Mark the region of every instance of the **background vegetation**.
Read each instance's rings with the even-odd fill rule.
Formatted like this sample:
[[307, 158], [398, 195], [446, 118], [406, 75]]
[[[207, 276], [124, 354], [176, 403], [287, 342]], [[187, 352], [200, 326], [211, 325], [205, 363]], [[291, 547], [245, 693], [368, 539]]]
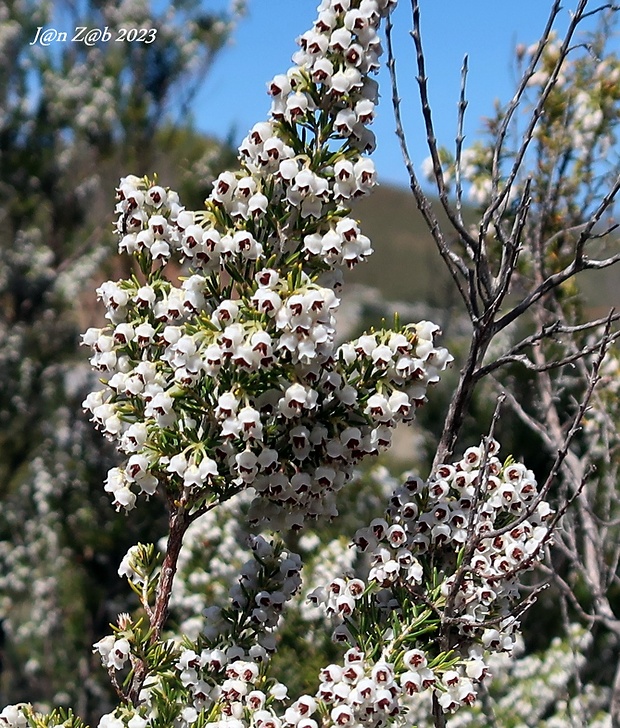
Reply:
[[[0, 9], [0, 326], [0, 705], [34, 699], [42, 704], [69, 705], [91, 722], [113, 705], [113, 696], [98, 657], [88, 655], [118, 613], [136, 608], [116, 572], [129, 546], [139, 541], [156, 541], [165, 531], [163, 504], [155, 499], [131, 519], [113, 512], [101, 484], [118, 456], [83, 415], [81, 402], [93, 384], [78, 334], [102, 315], [91, 303], [94, 284], [118, 270], [109, 212], [119, 172], [139, 175], [158, 170], [161, 182], [181, 191], [188, 208], [198, 209], [213, 177], [233, 163], [234, 153], [225, 141], [201, 138], [184, 119], [193, 91], [234, 28], [239, 10], [219, 17], [204, 11], [200, 3], [176, 3], [156, 12], [146, 4], [90, 2], [80, 6], [80, 19], [94, 25], [156, 17], [160, 34], [154, 46], [70, 48], [43, 54], [28, 45], [37, 27], [49, 23], [56, 12], [72, 13], [72, 5], [11, 0]], [[357, 333], [390, 317], [397, 306], [405, 319], [431, 318], [443, 326], [446, 346], [461, 359], [471, 330], [448, 273], [439, 263], [435, 245], [409, 191], [382, 187], [354, 209], [376, 253], [350, 276], [351, 289], [343, 301], [342, 331]], [[521, 685], [537, 684], [556, 658], [560, 677], [532, 725], [540, 725], [551, 716], [565, 716], [572, 699], [583, 696], [591, 716], [606, 715], [619, 652], [620, 632], [593, 619], [591, 586], [574, 570], [566, 551], [559, 549], [552, 562], [573, 588], [577, 598], [560, 601], [558, 583], [525, 619], [522, 673], [501, 664], [491, 694], [497, 705], [497, 725], [512, 726], [512, 697]], [[456, 370], [422, 414], [415, 429], [402, 435], [393, 458], [360, 475], [358, 488], [342, 503], [343, 518], [306, 541], [291, 537], [291, 544], [309, 556], [315, 571], [346, 560], [345, 542], [395, 482], [395, 472], [407, 466], [428, 473]], [[284, 675], [302, 652], [306, 657], [292, 689], [308, 689], [310, 676], [335, 650], [301, 606], [281, 639], [280, 668]], [[582, 320], [595, 318], [620, 303], [620, 277], [615, 267], [585, 277], [569, 294]], [[539, 475], [547, 471], [551, 459], [524, 418], [514, 417], [498, 427], [507, 451], [516, 451]], [[492, 415], [491, 389], [481, 388], [470, 403], [460, 449], [478, 441]], [[503, 378], [522, 396], [524, 410], [537, 405], [532, 373], [514, 364]], [[201, 586], [178, 596], [175, 619], [185, 619], [184, 602], [196, 592], [215, 601], [222, 596]], [[620, 615], [620, 590], [614, 573], [606, 596], [613, 615]], [[228, 540], [210, 545], [232, 569], [234, 554]], [[610, 474], [617, 453], [603, 444], [598, 465]], [[576, 644], [585, 659], [566, 668]], [[199, 573], [202, 566], [192, 559], [191, 548], [186, 573]], [[617, 375], [612, 363], [607, 374], [611, 394]], [[462, 212], [466, 222], [477, 214], [473, 204]], [[573, 405], [569, 386], [564, 408]], [[569, 635], [565, 625], [580, 621]], [[484, 719], [473, 711], [471, 721]]]

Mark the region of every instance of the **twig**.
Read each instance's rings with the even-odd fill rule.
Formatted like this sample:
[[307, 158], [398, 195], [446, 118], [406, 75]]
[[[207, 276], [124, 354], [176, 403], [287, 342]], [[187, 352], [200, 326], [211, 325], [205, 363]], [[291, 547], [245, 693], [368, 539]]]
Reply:
[[388, 57], [387, 64], [391, 80], [392, 98], [396, 128], [396, 133], [410, 181], [410, 187], [417, 205], [425, 221], [439, 252], [449, 271], [471, 317], [475, 316], [468, 293], [463, 283], [463, 279], [467, 280], [469, 276], [469, 269], [461, 258], [449, 248], [439, 222], [432, 209], [430, 202], [422, 190], [420, 185], [409, 153], [400, 110], [400, 104], [392, 39], [393, 24], [389, 15], [386, 22], [386, 33]]
[[501, 125], [494, 150], [493, 163], [491, 202], [483, 216], [480, 227], [480, 238], [485, 238], [490, 222], [508, 197], [509, 193], [522, 166], [525, 155], [533, 138], [534, 131], [542, 114], [548, 98], [557, 81], [564, 60], [568, 52], [571, 41], [588, 0], [581, 0], [570, 22], [555, 65], [533, 111], [530, 116], [530, 120], [523, 135], [523, 140], [515, 156], [513, 164], [502, 190], [497, 189], [500, 174], [499, 162], [505, 139], [513, 116], [520, 104], [528, 84], [539, 62], [546, 44], [550, 36], [555, 20], [561, 9], [560, 0], [555, 0], [537, 49], [528, 67], [522, 77], [516, 93], [509, 105]]
[[[475, 373], [476, 378], [481, 379], [501, 366], [510, 363], [520, 363], [529, 370], [537, 372], [543, 372], [548, 371], [572, 364], [597, 351], [599, 347], [599, 342], [585, 346], [581, 349], [560, 359], [537, 364], [529, 359], [526, 355], [513, 352], [509, 352], [487, 365], [478, 369]], [[539, 341], [544, 337], [541, 335], [534, 335], [528, 338], [533, 340], [525, 345], [523, 340], [518, 346], [521, 348]], [[620, 331], [609, 335], [608, 340], [610, 344], [616, 341], [620, 336]], [[617, 316], [613, 318], [617, 320]]]
[[587, 387], [567, 432], [557, 450], [556, 456], [548, 475], [537, 495], [531, 502], [526, 510], [512, 523], [484, 534], [487, 539], [502, 535], [521, 523], [532, 515], [540, 503], [546, 496], [559, 474], [563, 464], [568, 455], [570, 446], [579, 429], [584, 415], [587, 409], [595, 387], [599, 379], [598, 374], [607, 349], [608, 343], [610, 321], [608, 321], [605, 333], [599, 344], [599, 352], [593, 363]]
[[466, 54], [463, 61], [461, 76], [461, 83], [460, 96], [458, 106], [458, 111], [457, 132], [455, 150], [455, 177], [456, 199], [456, 210], [457, 218], [462, 226], [463, 225], [462, 212], [462, 190], [461, 169], [462, 147], [464, 139], [463, 131], [465, 114], [468, 103], [466, 97], [466, 85], [468, 70], [468, 57]]
[[419, 0], [412, 0], [413, 29], [411, 35], [414, 42], [418, 72], [417, 79], [424, 122], [427, 135], [427, 142], [433, 165], [434, 176], [436, 181], [440, 202], [451, 224], [467, 247], [472, 250], [476, 249], [477, 243], [465, 226], [459, 221], [458, 217], [454, 212], [448, 198], [448, 191], [445, 184], [439, 152], [432, 119], [432, 114], [428, 94], [428, 81], [425, 68], [425, 57], [421, 40]]
[[620, 253], [603, 260], [592, 260], [582, 257], [579, 262], [575, 259], [563, 269], [548, 277], [500, 319], [494, 322], [494, 332], [499, 332], [522, 315], [535, 303], [552, 290], [556, 288], [579, 272], [589, 269], [602, 269], [613, 265], [620, 261]]

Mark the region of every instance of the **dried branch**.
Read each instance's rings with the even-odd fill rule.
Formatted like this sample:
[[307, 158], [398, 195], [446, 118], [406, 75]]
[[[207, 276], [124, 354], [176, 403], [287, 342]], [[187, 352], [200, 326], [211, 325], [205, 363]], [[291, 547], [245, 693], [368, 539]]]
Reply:
[[[610, 322], [608, 322], [605, 333], [599, 345], [599, 351], [593, 363], [586, 389], [578, 406], [577, 411], [573, 417], [570, 426], [557, 450], [554, 461], [545, 481], [539, 490], [537, 496], [533, 499], [524, 512], [516, 521], [508, 525], [489, 532], [485, 537], [492, 538], [502, 535], [531, 516], [542, 500], [546, 497], [559, 475], [562, 467], [569, 453], [570, 446], [581, 425], [583, 417], [588, 407], [599, 378], [599, 371], [608, 347]], [[585, 482], [583, 475], [580, 482]]]
[[555, 65], [533, 111], [522, 138], [522, 142], [514, 157], [514, 161], [503, 188], [499, 191], [498, 184], [500, 175], [499, 162], [504, 142], [513, 116], [520, 104], [530, 79], [533, 75], [552, 30], [555, 20], [561, 9], [560, 0], [555, 0], [536, 52], [522, 77], [516, 93], [508, 107], [494, 148], [491, 201], [482, 218], [480, 229], [480, 239], [486, 237], [489, 225], [495, 214], [506, 201], [519, 172], [522, 168], [526, 153], [532, 141], [535, 129], [543, 113], [546, 102], [557, 81], [562, 64], [568, 53], [571, 40], [576, 30], [588, 0], [581, 0], [569, 24]]
[[[480, 380], [500, 367], [510, 363], [520, 363], [530, 371], [543, 372], [559, 368], [582, 360], [599, 349], [601, 343], [595, 342], [561, 358], [543, 362], [537, 364], [525, 355], [518, 352], [528, 347], [536, 344], [546, 338], [550, 338], [559, 333], [574, 333], [579, 330], [590, 328], [598, 324], [588, 324], [583, 326], [569, 327], [550, 327], [521, 341], [508, 352], [490, 363], [482, 367], [475, 372], [475, 377]], [[609, 334], [609, 344], [615, 342], [620, 336], [620, 331]], [[619, 320], [620, 316], [616, 314], [612, 317], [613, 321]]]
[[[531, 203], [530, 193], [531, 181], [527, 179], [517, 211], [510, 236], [507, 240], [502, 241], [502, 250], [499, 270], [493, 290], [495, 296], [489, 305], [489, 311], [494, 318], [500, 308], [502, 303], [509, 292], [512, 279], [516, 269], [521, 246], [520, 242], [527, 221]], [[497, 229], [499, 234], [501, 225]]]
[[462, 189], [461, 168], [462, 146], [463, 148], [464, 135], [463, 131], [465, 114], [468, 103], [466, 97], [466, 85], [468, 70], [468, 55], [464, 57], [461, 73], [461, 84], [459, 101], [458, 106], [457, 132], [455, 148], [455, 178], [456, 200], [456, 215], [461, 225], [463, 225], [462, 212]]
[[440, 254], [446, 265], [471, 317], [476, 315], [472, 308], [468, 293], [463, 283], [463, 279], [468, 280], [470, 273], [468, 268], [464, 262], [448, 245], [438, 220], [427, 197], [420, 186], [409, 152], [400, 111], [400, 99], [396, 74], [395, 58], [393, 50], [392, 37], [393, 25], [389, 15], [386, 23], [386, 33], [388, 57], [387, 65], [390, 74], [392, 93], [392, 99], [395, 116], [396, 132], [410, 180], [410, 187], [417, 205], [425, 221]]
[[[585, 244], [591, 239], [591, 234], [594, 228], [614, 202], [616, 196], [620, 190], [620, 174], [618, 174], [615, 183], [601, 201], [599, 205], [592, 215], [582, 231], [576, 245], [575, 260], [577, 264], [582, 263]], [[620, 259], [620, 254], [607, 260], [613, 262], [599, 261], [586, 261], [589, 267], [595, 267], [593, 264], [602, 267], [607, 267]]]
[[419, 0], [412, 0], [413, 29], [411, 33], [416, 52], [416, 59], [418, 72], [417, 79], [424, 122], [427, 135], [427, 142], [431, 158], [440, 201], [451, 224], [467, 248], [473, 251], [477, 249], [477, 243], [453, 211], [448, 195], [448, 190], [445, 184], [436, 136], [434, 130], [431, 108], [428, 95], [428, 80], [425, 67], [426, 63], [421, 38]]
[[583, 270], [592, 269], [601, 269], [609, 267], [620, 261], [620, 253], [603, 260], [592, 260], [582, 257], [579, 262], [575, 259], [563, 269], [547, 278], [524, 298], [510, 311], [493, 324], [494, 333], [497, 333], [521, 316], [535, 303], [548, 293]]

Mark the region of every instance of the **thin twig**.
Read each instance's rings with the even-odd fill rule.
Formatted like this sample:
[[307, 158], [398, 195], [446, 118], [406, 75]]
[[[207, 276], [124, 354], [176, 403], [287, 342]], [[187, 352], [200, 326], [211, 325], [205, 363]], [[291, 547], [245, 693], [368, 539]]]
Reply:
[[421, 39], [420, 20], [420, 10], [418, 0], [412, 0], [413, 29], [411, 33], [415, 48], [418, 73], [417, 78], [424, 122], [427, 135], [427, 142], [431, 158], [440, 201], [445, 212], [451, 224], [458, 233], [460, 238], [469, 249], [476, 250], [477, 244], [467, 228], [460, 222], [449, 201], [447, 188], [445, 182], [434, 127], [428, 93], [428, 80], [425, 67], [426, 63]]
[[400, 100], [396, 72], [395, 58], [393, 50], [392, 37], [393, 25], [389, 14], [386, 23], [386, 34], [388, 57], [387, 64], [391, 80], [392, 100], [395, 117], [396, 133], [410, 181], [410, 187], [417, 205], [425, 221], [439, 252], [449, 271], [471, 317], [475, 317], [475, 313], [472, 309], [468, 293], [463, 283], [463, 279], [467, 280], [469, 276], [469, 271], [463, 260], [453, 251], [449, 248], [438, 220], [432, 209], [431, 203], [422, 190], [413, 165], [406, 140], [400, 109]]
[[575, 436], [580, 429], [583, 417], [588, 407], [595, 387], [599, 380], [599, 371], [608, 348], [609, 328], [612, 322], [608, 321], [605, 333], [600, 342], [598, 354], [594, 360], [586, 390], [583, 395], [581, 401], [563, 440], [557, 451], [553, 464], [545, 481], [538, 493], [521, 516], [514, 522], [485, 534], [487, 538], [494, 538], [502, 535], [531, 516], [543, 499], [545, 499], [550, 489], [557, 478], [564, 462], [569, 452], [570, 446]]
[[546, 44], [550, 36], [555, 20], [561, 9], [561, 0], [555, 0], [537, 49], [521, 79], [518, 89], [508, 107], [500, 128], [494, 150], [491, 201], [483, 216], [480, 227], [480, 238], [485, 237], [491, 220], [507, 199], [518, 174], [522, 167], [524, 158], [533, 138], [534, 132], [549, 96], [556, 84], [563, 62], [566, 57], [571, 41], [588, 0], [581, 0], [570, 22], [555, 65], [544, 88], [539, 97], [536, 105], [531, 113], [529, 122], [523, 135], [523, 140], [515, 155], [511, 170], [502, 189], [498, 188], [500, 173], [500, 160], [504, 142], [513, 116], [520, 105], [522, 98], [539, 62]]
[[456, 200], [456, 215], [461, 225], [463, 225], [462, 210], [462, 189], [461, 168], [462, 148], [464, 139], [464, 135], [463, 131], [465, 114], [468, 103], [466, 97], [466, 85], [468, 70], [468, 57], [466, 54], [463, 61], [461, 73], [461, 84], [458, 111], [457, 132], [455, 150], [455, 178]]
[[[562, 358], [537, 364], [527, 357], [526, 355], [517, 353], [513, 351], [499, 357], [494, 361], [482, 367], [475, 372], [475, 378], [480, 379], [486, 376], [500, 367], [509, 363], [519, 363], [529, 370], [537, 372], [544, 372], [563, 367], [567, 365], [572, 364], [597, 351], [599, 347], [599, 343], [598, 342], [586, 346]], [[608, 340], [610, 344], [620, 338], [620, 331], [610, 334]], [[541, 340], [542, 336], [538, 335], [532, 335], [530, 345]], [[525, 346], [524, 342], [520, 342], [520, 347], [522, 343]]]

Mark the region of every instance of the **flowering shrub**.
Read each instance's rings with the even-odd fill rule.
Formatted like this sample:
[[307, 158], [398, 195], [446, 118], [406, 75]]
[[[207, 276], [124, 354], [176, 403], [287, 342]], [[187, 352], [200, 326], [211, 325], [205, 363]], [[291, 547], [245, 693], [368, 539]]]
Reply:
[[[117, 507], [133, 508], [137, 492], [152, 495], [163, 478], [170, 497], [180, 497], [189, 508], [205, 510], [212, 495], [222, 500], [251, 485], [258, 493], [249, 518], [256, 522], [299, 528], [306, 516], [334, 515], [331, 494], [341, 488], [360, 459], [390, 445], [390, 427], [409, 419], [451, 357], [432, 343], [437, 327], [428, 323], [375, 332], [336, 349], [334, 342], [334, 313], [338, 306], [339, 266], [352, 267], [371, 253], [370, 243], [347, 212], [346, 201], [370, 191], [375, 179], [374, 164], [360, 153], [374, 146], [366, 125], [372, 121], [376, 90], [366, 74], [376, 68], [378, 7], [371, 3], [345, 13], [324, 7], [314, 30], [302, 36], [297, 68], [271, 82], [272, 121], [257, 124], [240, 146], [241, 172], [220, 174], [203, 212], [185, 211], [174, 193], [146, 180], [125, 177], [118, 191], [120, 250], [134, 254], [144, 278], [102, 284], [98, 292], [106, 305], [110, 328], [89, 330], [83, 340], [93, 348], [92, 365], [107, 375], [107, 389], [92, 394], [85, 404], [100, 427], [130, 456], [125, 468], [111, 471], [105, 484]], [[178, 288], [164, 277], [165, 265], [173, 254], [190, 264], [190, 274]]]
[[[337, 622], [331, 639], [347, 646], [342, 658], [321, 668], [316, 692], [295, 696], [269, 671], [286, 605], [302, 590], [302, 559], [283, 539], [337, 515], [335, 496], [352, 480], [357, 464], [389, 447], [394, 426], [410, 422], [453, 357], [435, 341], [439, 328], [428, 321], [372, 331], [339, 346], [335, 335], [343, 268], [352, 268], [372, 254], [371, 243], [351, 216], [350, 201], [369, 193], [376, 182], [371, 125], [378, 91], [371, 77], [382, 49], [376, 30], [394, 3], [390, 0], [322, 0], [314, 27], [300, 37], [293, 68], [270, 81], [271, 116], [253, 127], [239, 148], [239, 171], [220, 173], [202, 211], [186, 210], [176, 192], [147, 177], [124, 176], [116, 192], [119, 251], [134, 258], [134, 273], [127, 279], [103, 283], [98, 290], [109, 324], [83, 334], [102, 385], [83, 402], [97, 427], [117, 446], [125, 460], [109, 470], [104, 486], [117, 510], [131, 511], [153, 496], [165, 500], [170, 527], [163, 552], [151, 544], [132, 545], [118, 568], [141, 603], [135, 614], [120, 613], [112, 632], [93, 645], [120, 699], [116, 709], [100, 718], [99, 728], [191, 727], [258, 728], [409, 725], [414, 714], [429, 703], [435, 725], [444, 725], [445, 715], [472, 706], [489, 674], [489, 654], [511, 654], [527, 601], [520, 593], [524, 574], [540, 562], [559, 518], [545, 499], [551, 480], [539, 491], [533, 472], [513, 459], [499, 460], [499, 444], [490, 434], [458, 458], [439, 459], [426, 481], [412, 474], [394, 490], [385, 513], [354, 534], [357, 563], [308, 593], [308, 600]], [[211, 605], [182, 592], [178, 598], [185, 611], [199, 610], [184, 621], [186, 633], [166, 632], [175, 574], [183, 566], [183, 541], [191, 526], [223, 512], [222, 544], [236, 540], [226, 514], [233, 498], [247, 504], [248, 552], [226, 598], [216, 589]], [[0, 726], [81, 726], [75, 715], [12, 705], [0, 713]]]
[[[119, 594], [117, 565], [129, 545], [158, 530], [164, 507], [154, 501], [133, 521], [111, 514], [101, 483], [108, 469], [120, 459], [113, 446], [94, 430], [80, 404], [98, 380], [79, 347], [79, 334], [93, 321], [99, 320], [91, 290], [93, 277], [100, 281], [103, 262], [114, 256], [116, 246], [107, 211], [119, 160], [137, 171], [164, 164], [177, 183], [176, 160], [187, 158], [187, 143], [193, 141], [191, 162], [183, 172], [192, 176], [208, 150], [214, 175], [220, 171], [227, 146], [192, 133], [176, 112], [192, 99], [212, 60], [229, 39], [243, 5], [217, 10], [193, 0], [172, 6], [146, 0], [87, 0], [76, 5], [36, 0], [12, 0], [0, 6], [0, 109], [0, 217], [3, 221], [0, 237], [0, 388], [3, 393], [0, 404], [0, 640], [1, 644], [0, 705], [33, 697], [48, 704], [72, 705], [92, 722], [114, 699], [106, 676], [88, 649], [119, 610], [129, 606]], [[79, 25], [103, 30], [152, 28], [158, 32], [154, 43], [97, 42], [93, 45], [69, 40]], [[38, 28], [67, 32], [67, 42], [34, 43]], [[185, 183], [184, 194], [200, 200], [206, 194]], [[168, 160], [160, 154], [164, 137]]]

